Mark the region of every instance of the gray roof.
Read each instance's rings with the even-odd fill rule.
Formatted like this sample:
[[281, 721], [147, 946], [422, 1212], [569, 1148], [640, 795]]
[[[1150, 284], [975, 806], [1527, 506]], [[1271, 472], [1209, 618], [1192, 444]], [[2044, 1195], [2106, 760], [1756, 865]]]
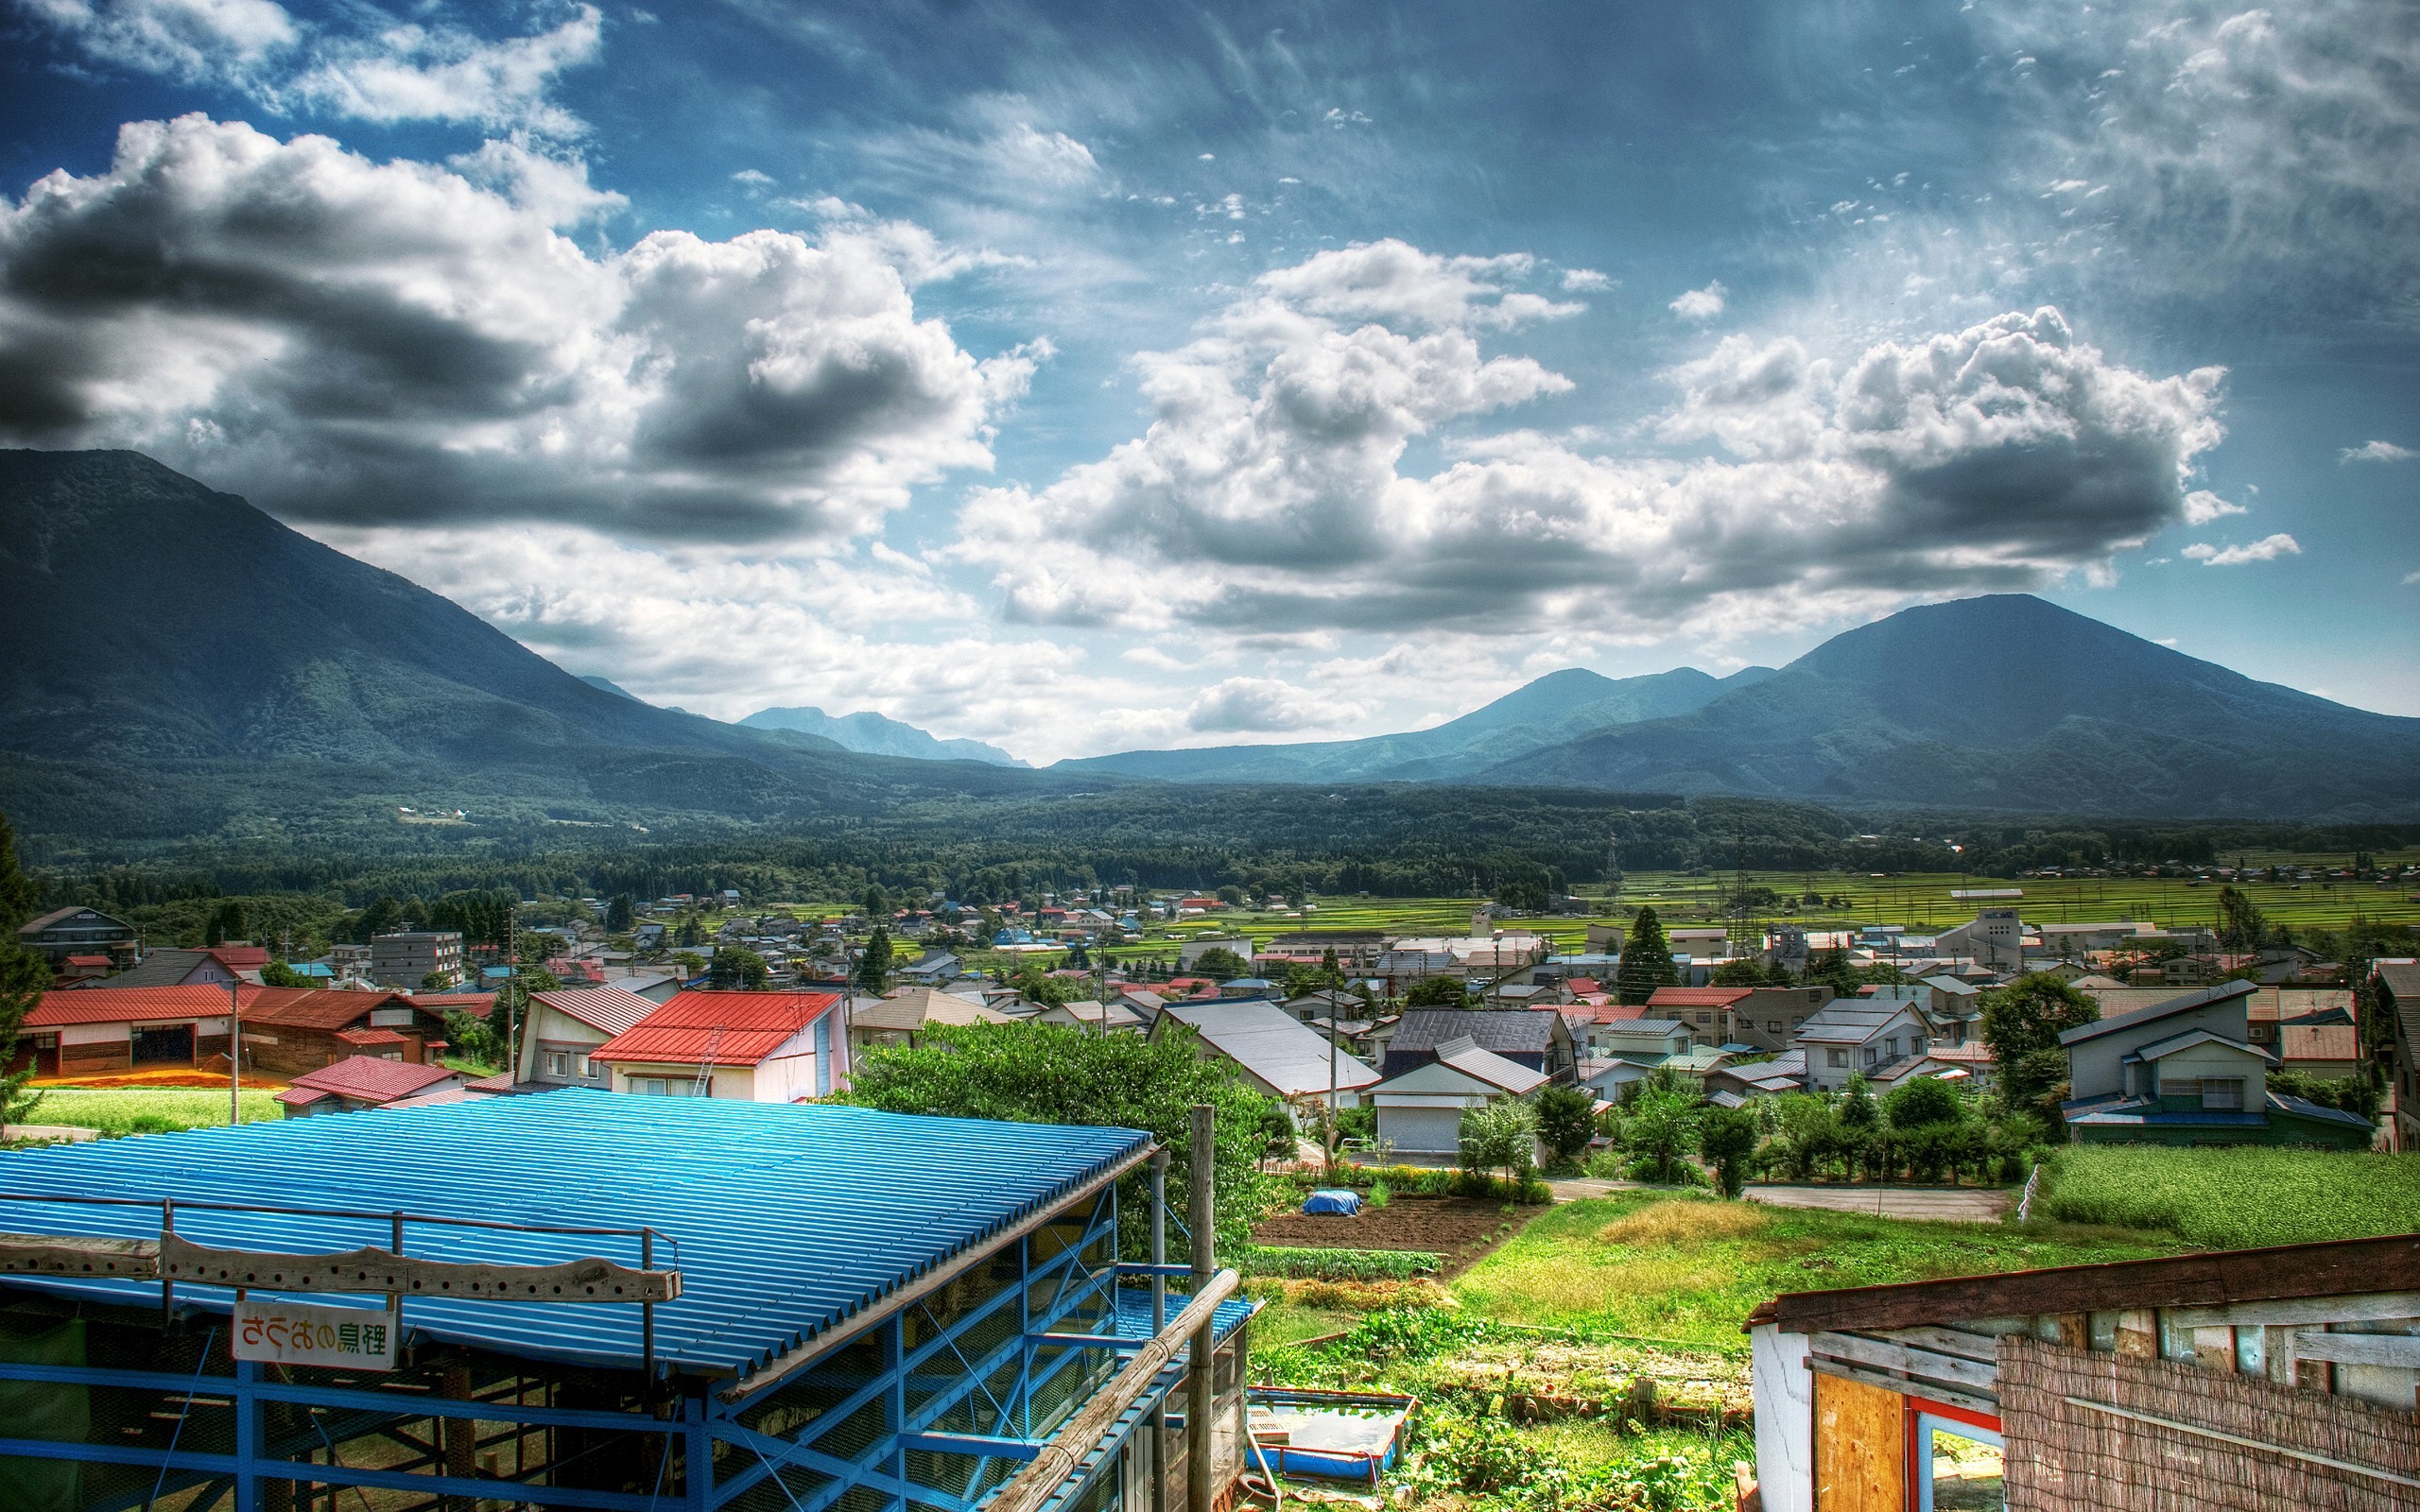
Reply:
[[1215, 1001], [1164, 1005], [1160, 1015], [1193, 1026], [1206, 1044], [1286, 1097], [1325, 1091], [1330, 1086], [1332, 1054], [1336, 1087], [1352, 1091], [1379, 1081], [1379, 1074], [1340, 1046], [1333, 1050], [1327, 1037], [1306, 1026], [1275, 1004], [1260, 1001]]
[[1551, 1046], [1561, 1017], [1554, 1009], [1486, 1009], [1414, 1008], [1405, 1012], [1389, 1046], [1390, 1052], [1435, 1052], [1446, 1041], [1468, 1036], [1478, 1047], [1492, 1052], [1544, 1053]]
[[2174, 1014], [2190, 1011], [2259, 990], [2256, 983], [2234, 981], [2187, 993], [2131, 1012], [2087, 1023], [2061, 1032], [2060, 1044], [2069, 1046], [2109, 1034], [2149, 1023]]
[[1590, 1029], [1611, 1035], [1635, 1035], [1652, 1037], [1661, 1037], [1683, 1031], [1686, 1027], [1681, 1021], [1665, 1019], [1637, 1019], [1634, 1020], [1617, 1020], [1599, 1024], [1591, 1021]]
[[199, 949], [164, 948], [149, 953], [137, 965], [107, 980], [106, 985], [112, 988], [180, 985], [207, 956], [207, 952]]
[[1836, 998], [1803, 1022], [1795, 1038], [1819, 1043], [1858, 1044], [1873, 1037], [1891, 1020], [1912, 1011], [1910, 1005], [1902, 1002], [1870, 1004], [1860, 999]]

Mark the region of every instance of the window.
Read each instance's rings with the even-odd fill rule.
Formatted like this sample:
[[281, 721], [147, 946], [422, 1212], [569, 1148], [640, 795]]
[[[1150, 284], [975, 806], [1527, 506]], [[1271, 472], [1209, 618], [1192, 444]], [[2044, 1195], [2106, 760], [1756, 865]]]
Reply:
[[1784, 1022], [1779, 1020], [1768, 1020], [1765, 1026], [1768, 1033], [1777, 1035], [1784, 1032]]
[[1896, 1036], [1885, 1038], [1884, 1044], [1884, 1053], [1893, 1059], [1897, 1059], [1899, 1053], [1899, 1041]]
[[2240, 1111], [2243, 1107], [2243, 1079], [2204, 1077], [2200, 1086], [2202, 1107], [2205, 1109], [2214, 1110]]
[[1850, 1063], [1846, 1050], [1841, 1048], [1832, 1048], [1827, 1051], [1827, 1065], [1832, 1068], [1845, 1068]]
[[576, 1072], [577, 1075], [582, 1078], [591, 1078], [593, 1074], [589, 1057], [583, 1054], [575, 1057]]
[[1949, 1512], [1953, 1509], [1996, 1509], [2003, 1506], [2002, 1438], [1996, 1430], [1919, 1410], [1915, 1414], [1918, 1479], [1916, 1503], [1919, 1512]]
[[548, 1074], [553, 1076], [562, 1077], [568, 1074], [568, 1056], [563, 1053], [549, 1053], [547, 1059]]

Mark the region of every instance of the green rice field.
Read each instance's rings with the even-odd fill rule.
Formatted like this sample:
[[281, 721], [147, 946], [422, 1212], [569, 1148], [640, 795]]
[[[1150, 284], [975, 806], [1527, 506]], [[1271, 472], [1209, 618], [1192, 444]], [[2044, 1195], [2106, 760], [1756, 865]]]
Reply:
[[2041, 1211], [2054, 1220], [2168, 1232], [2198, 1246], [2235, 1249], [2420, 1231], [2420, 1155], [2259, 1148], [2191, 1149], [2139, 1146], [2079, 1146], [2060, 1150], [2044, 1165]]

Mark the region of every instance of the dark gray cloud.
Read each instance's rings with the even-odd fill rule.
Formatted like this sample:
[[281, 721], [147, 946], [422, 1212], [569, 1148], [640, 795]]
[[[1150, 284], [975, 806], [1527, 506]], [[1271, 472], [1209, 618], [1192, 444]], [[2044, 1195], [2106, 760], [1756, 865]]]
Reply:
[[1031, 363], [1020, 354], [979, 364], [935, 320], [918, 318], [890, 238], [873, 227], [821, 238], [757, 231], [722, 242], [658, 232], [623, 252], [592, 256], [561, 231], [606, 203], [578, 169], [499, 146], [454, 169], [404, 161], [377, 165], [317, 136], [279, 142], [246, 126], [192, 118], [129, 125], [107, 175], [50, 175], [0, 213], [0, 433], [18, 442], [136, 445], [291, 516], [354, 525], [557, 518], [624, 534], [752, 541], [825, 537], [867, 530], [917, 482], [990, 460], [979, 433], [992, 404], [1020, 387]]

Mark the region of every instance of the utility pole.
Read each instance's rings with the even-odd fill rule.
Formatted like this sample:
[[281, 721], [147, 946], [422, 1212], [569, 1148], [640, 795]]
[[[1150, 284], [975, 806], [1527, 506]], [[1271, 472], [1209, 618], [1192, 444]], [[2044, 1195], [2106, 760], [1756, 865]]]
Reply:
[[240, 1121], [240, 979], [231, 973], [228, 985], [230, 1003], [229, 1050], [231, 1065], [230, 1102], [230, 1128], [237, 1127]]
[[[1191, 1342], [1186, 1415], [1187, 1460], [1187, 1491], [1185, 1512], [1211, 1512], [1213, 1501], [1213, 1467], [1216, 1329], [1215, 1314], [1204, 1316]], [[1191, 1109], [1189, 1165], [1189, 1216], [1192, 1287], [1196, 1296], [1205, 1289], [1215, 1273], [1215, 1216], [1213, 1177], [1215, 1165], [1215, 1107], [1197, 1103]]]

